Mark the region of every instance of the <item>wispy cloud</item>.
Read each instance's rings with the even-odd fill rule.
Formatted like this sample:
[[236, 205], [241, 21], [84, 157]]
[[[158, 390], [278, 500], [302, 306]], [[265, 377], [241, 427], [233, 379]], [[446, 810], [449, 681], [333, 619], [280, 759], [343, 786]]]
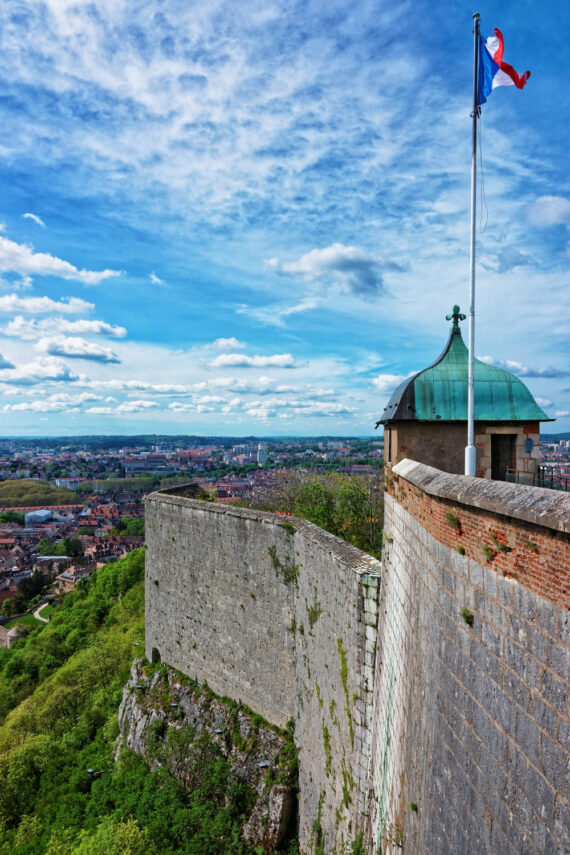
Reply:
[[570, 370], [566, 369], [560, 369], [553, 367], [538, 368], [529, 366], [517, 361], [511, 360], [499, 360], [489, 356], [477, 357], [487, 364], [513, 373], [521, 377], [529, 377], [558, 378], [570, 376]]
[[25, 275], [33, 275], [56, 276], [66, 280], [76, 280], [88, 285], [95, 285], [108, 278], [118, 276], [121, 272], [115, 270], [91, 271], [84, 269], [79, 269], [71, 263], [46, 253], [36, 252], [29, 246], [21, 244], [0, 236], [0, 271], [10, 271]]
[[105, 363], [120, 363], [119, 357], [109, 348], [104, 347], [81, 337], [54, 336], [42, 338], [36, 343], [35, 348], [39, 352], [51, 355], [72, 358], [76, 358]]
[[515, 247], [510, 246], [506, 246], [499, 251], [496, 255], [496, 262], [494, 268], [500, 273], [504, 273], [521, 266], [532, 264], [532, 258], [526, 253], [524, 253]]
[[37, 215], [33, 213], [23, 213], [22, 218], [24, 219], [28, 219], [32, 221], [41, 227], [46, 228], [44, 221]]
[[547, 228], [553, 226], [562, 224], [568, 226], [570, 225], [570, 200], [564, 197], [550, 195], [538, 197], [529, 207], [528, 212], [528, 218], [532, 225], [542, 228]]
[[44, 413], [73, 412], [79, 412], [78, 408], [71, 405], [65, 401], [57, 401], [38, 400], [31, 402], [23, 402], [16, 404], [8, 404], [3, 407], [3, 411], [14, 411]]
[[358, 247], [336, 243], [324, 249], [314, 249], [292, 262], [281, 262], [277, 257], [266, 261], [266, 267], [282, 275], [301, 276], [309, 280], [321, 280], [338, 284], [346, 290], [359, 297], [379, 296], [384, 290], [383, 274], [388, 270], [402, 270], [401, 266], [378, 255], [374, 255]]
[[10, 369], [15, 367], [14, 364], [0, 353], [0, 369]]
[[125, 328], [120, 326], [114, 326], [105, 322], [96, 320], [85, 320], [69, 321], [60, 317], [51, 318], [40, 321], [25, 318], [19, 314], [3, 328], [0, 328], [0, 332], [6, 336], [28, 340], [35, 340], [43, 336], [57, 334], [90, 334], [103, 335], [118, 338], [123, 338], [127, 332]]
[[312, 310], [318, 307], [321, 302], [316, 298], [310, 297], [292, 305], [277, 305], [255, 307], [251, 306], [240, 306], [236, 311], [240, 314], [244, 314], [254, 318], [264, 324], [281, 327], [285, 325], [285, 320], [292, 316]]
[[95, 308], [94, 304], [88, 302], [80, 298], [73, 297], [56, 301], [48, 297], [20, 297], [16, 294], [9, 294], [11, 295], [0, 296], [0, 312], [7, 313], [22, 312], [28, 314], [41, 314], [54, 313], [73, 314], [88, 313]]
[[404, 375], [380, 374], [373, 378], [372, 377], [372, 382], [375, 388], [379, 393], [384, 394], [390, 393], [394, 391], [400, 383], [404, 381], [407, 377], [411, 377], [416, 372], [411, 372], [410, 374]]
[[163, 286], [166, 284], [163, 279], [162, 279], [156, 275], [154, 271], [152, 271], [149, 276], [151, 283], [156, 285]]
[[120, 392], [144, 392], [163, 395], [170, 395], [191, 394], [192, 388], [181, 384], [154, 384], [143, 381], [135, 380], [126, 380], [112, 379], [100, 381], [96, 380], [91, 382], [91, 386], [97, 389]]
[[92, 407], [87, 409], [86, 412], [91, 414], [108, 415], [113, 415], [132, 414], [146, 412], [160, 407], [156, 402], [147, 400], [135, 400], [125, 402], [116, 407]]
[[209, 363], [209, 368], [265, 368], [269, 367], [284, 368], [288, 369], [297, 367], [297, 363], [291, 354], [287, 353], [285, 354], [277, 354], [269, 356], [248, 356], [244, 354], [221, 354]]

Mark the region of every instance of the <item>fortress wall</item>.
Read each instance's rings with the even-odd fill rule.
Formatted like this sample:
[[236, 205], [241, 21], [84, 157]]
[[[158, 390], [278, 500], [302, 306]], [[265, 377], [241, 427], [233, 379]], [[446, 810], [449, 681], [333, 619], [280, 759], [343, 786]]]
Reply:
[[341, 850], [343, 841], [351, 843], [364, 824], [373, 698], [372, 686], [376, 636], [379, 562], [305, 520], [193, 500], [170, 491], [152, 494], [146, 501], [146, 655], [151, 659], [155, 648], [164, 662], [201, 681], [205, 679], [216, 693], [239, 699], [273, 723], [284, 726], [289, 719], [295, 718], [295, 738], [300, 754], [299, 818], [301, 852], [310, 853], [321, 840], [327, 853]]
[[321, 835], [325, 853], [344, 852], [343, 843], [350, 845], [364, 825], [373, 692], [372, 687], [376, 636], [379, 562], [309, 523], [299, 520], [295, 543], [299, 572], [296, 596], [296, 663], [297, 709], [296, 740], [299, 747], [300, 815], [300, 846], [303, 853], [313, 852]]
[[[568, 589], [570, 572], [570, 496], [551, 491], [445, 474], [424, 465], [404, 460], [393, 469], [393, 484], [385, 502], [385, 528], [371, 759], [369, 830], [372, 851], [444, 852], [463, 853], [561, 853], [570, 850], [570, 816], [568, 808], [570, 726], [568, 705], [569, 649]], [[472, 626], [461, 617], [464, 608], [473, 616]]]
[[162, 660], [201, 682], [206, 681], [215, 692], [241, 701], [272, 723], [283, 726], [294, 716], [295, 702], [294, 671], [294, 640], [290, 628], [294, 613], [294, 590], [272, 566], [267, 549], [276, 546], [284, 562], [293, 563], [293, 540], [274, 515], [258, 513], [156, 492], [146, 499], [146, 656], [151, 659], [156, 648]]

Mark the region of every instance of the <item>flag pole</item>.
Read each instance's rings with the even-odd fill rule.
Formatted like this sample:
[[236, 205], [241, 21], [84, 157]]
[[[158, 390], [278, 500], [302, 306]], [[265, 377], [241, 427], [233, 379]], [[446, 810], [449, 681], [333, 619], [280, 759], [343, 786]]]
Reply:
[[474, 58], [472, 132], [471, 196], [470, 266], [469, 343], [468, 368], [468, 408], [467, 419], [468, 423], [467, 438], [467, 445], [465, 449], [465, 474], [474, 476], [476, 472], [476, 449], [474, 443], [474, 361], [475, 331], [474, 327], [475, 315], [475, 247], [476, 225], [476, 195], [477, 161], [477, 123], [479, 111], [478, 100], [478, 71], [479, 49], [479, 13], [475, 13], [473, 17], [474, 21]]

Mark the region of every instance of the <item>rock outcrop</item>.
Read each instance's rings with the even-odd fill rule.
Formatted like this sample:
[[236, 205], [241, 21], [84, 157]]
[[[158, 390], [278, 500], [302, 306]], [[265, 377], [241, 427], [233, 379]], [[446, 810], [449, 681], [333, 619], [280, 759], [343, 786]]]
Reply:
[[[296, 819], [296, 755], [291, 736], [263, 721], [260, 717], [229, 700], [216, 697], [207, 687], [202, 687], [170, 668], [144, 665], [142, 660], [136, 660], [124, 690], [119, 712], [120, 737], [117, 744], [116, 757], [124, 746], [142, 755], [151, 768], [168, 767], [175, 778], [190, 791], [196, 785], [197, 767], [195, 748], [199, 740], [207, 739], [229, 761], [233, 773], [248, 785], [255, 794], [255, 801], [243, 828], [243, 841], [273, 852], [291, 829]], [[177, 731], [177, 751], [165, 750], [169, 731]]]

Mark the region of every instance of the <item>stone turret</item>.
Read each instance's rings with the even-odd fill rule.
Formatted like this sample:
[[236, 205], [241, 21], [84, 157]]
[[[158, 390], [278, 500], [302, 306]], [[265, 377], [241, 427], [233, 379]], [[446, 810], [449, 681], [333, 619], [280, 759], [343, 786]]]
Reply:
[[[447, 318], [453, 322], [447, 345], [440, 356], [432, 365], [401, 383], [392, 395], [377, 425], [384, 425], [385, 465], [390, 468], [404, 458], [410, 458], [451, 473], [460, 474], [464, 472], [464, 453], [467, 433], [468, 350], [462, 337], [458, 321], [466, 318], [455, 305], [453, 311]], [[516, 377], [508, 372], [475, 359], [474, 370], [476, 473], [479, 477], [506, 480], [508, 472], [517, 472], [531, 485], [537, 471], [539, 455], [539, 422], [552, 420], [538, 405], [527, 387]]]

